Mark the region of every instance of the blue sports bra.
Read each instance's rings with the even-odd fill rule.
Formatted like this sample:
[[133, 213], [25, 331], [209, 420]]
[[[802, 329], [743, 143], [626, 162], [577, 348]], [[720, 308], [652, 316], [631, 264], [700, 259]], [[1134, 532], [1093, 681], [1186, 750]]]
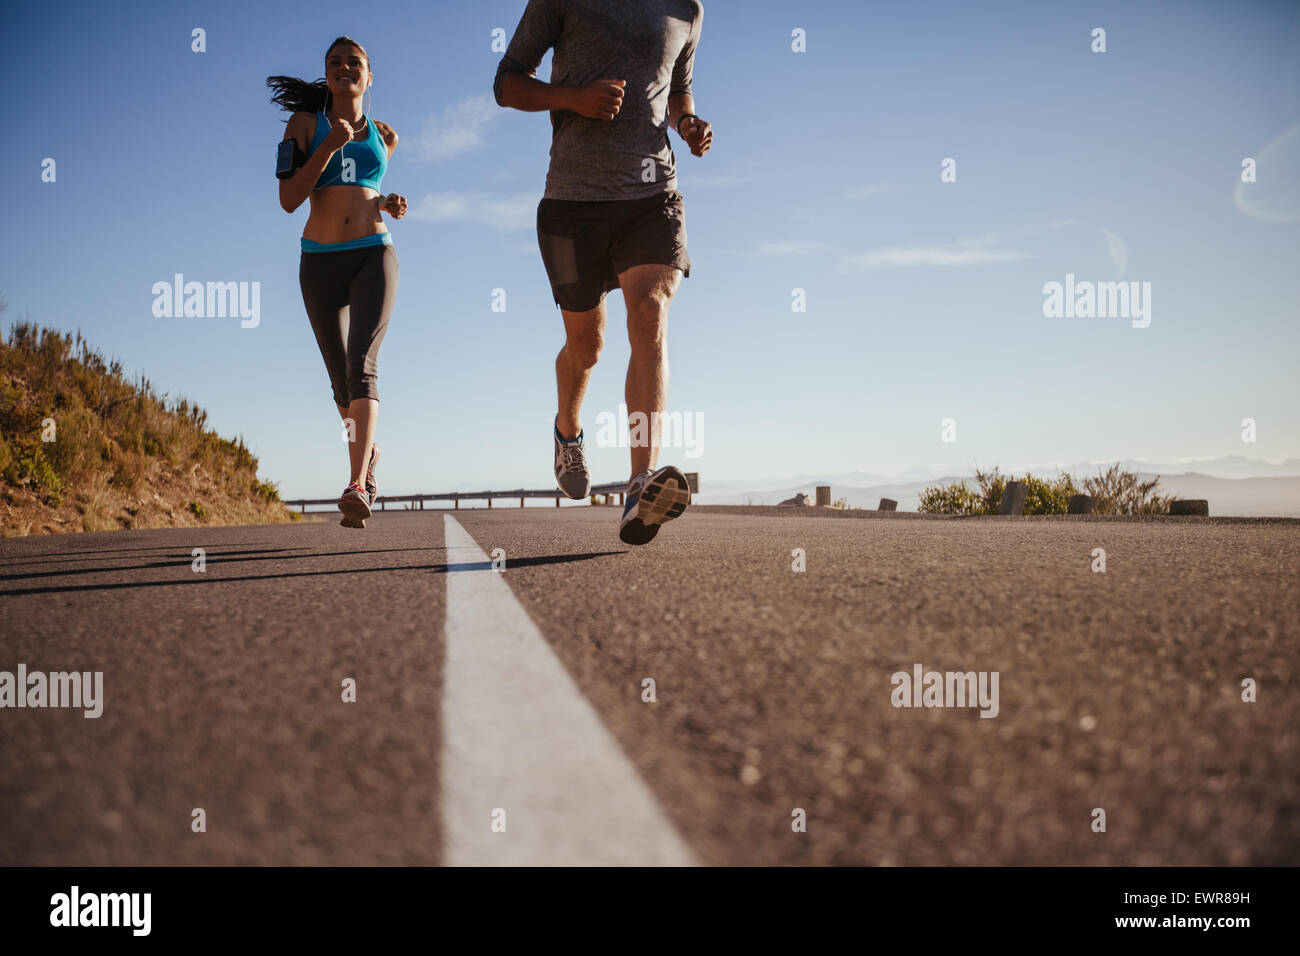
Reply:
[[[352, 185], [371, 188], [380, 193], [380, 185], [388, 165], [387, 148], [379, 134], [374, 121], [365, 117], [370, 132], [367, 138], [362, 142], [350, 141], [331, 157], [314, 186], [314, 190], [334, 185]], [[308, 155], [312, 155], [328, 135], [330, 124], [323, 111], [317, 113], [316, 128], [309, 146]]]

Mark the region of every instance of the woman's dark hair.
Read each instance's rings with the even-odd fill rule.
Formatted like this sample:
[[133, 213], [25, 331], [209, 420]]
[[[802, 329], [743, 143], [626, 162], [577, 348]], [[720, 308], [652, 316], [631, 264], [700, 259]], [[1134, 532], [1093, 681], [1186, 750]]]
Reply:
[[[272, 76], [267, 78], [267, 86], [275, 91], [271, 98], [272, 102], [280, 106], [284, 111], [295, 112], [304, 111], [313, 113], [327, 110], [331, 103], [332, 97], [324, 77], [311, 83], [298, 78], [285, 76]], [[338, 45], [354, 45], [361, 53], [369, 70], [370, 62], [368, 55], [360, 43], [346, 36], [340, 36], [333, 41], [327, 49], [325, 57], [327, 62], [330, 54]]]

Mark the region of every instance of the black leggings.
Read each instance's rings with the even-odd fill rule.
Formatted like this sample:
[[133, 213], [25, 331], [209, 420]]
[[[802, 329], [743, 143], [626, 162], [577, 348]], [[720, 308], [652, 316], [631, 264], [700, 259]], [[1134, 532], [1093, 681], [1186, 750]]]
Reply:
[[393, 245], [377, 245], [357, 249], [332, 252], [303, 252], [300, 263], [300, 284], [306, 309], [329, 376], [336, 405], [346, 409], [351, 401], [364, 398], [377, 400], [377, 354], [394, 307], [398, 281], [399, 263]]

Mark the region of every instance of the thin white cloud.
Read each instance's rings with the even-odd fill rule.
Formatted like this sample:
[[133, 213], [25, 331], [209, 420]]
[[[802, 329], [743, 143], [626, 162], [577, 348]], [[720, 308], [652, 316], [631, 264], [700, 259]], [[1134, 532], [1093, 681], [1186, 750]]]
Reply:
[[1028, 259], [1030, 254], [1016, 251], [985, 248], [994, 237], [984, 237], [977, 240], [966, 240], [954, 247], [896, 247], [878, 250], [859, 256], [846, 258], [848, 264], [866, 269], [902, 266], [964, 266], [1007, 262]]
[[749, 176], [722, 174], [714, 175], [696, 174], [691, 172], [684, 175], [679, 176], [680, 185], [685, 189], [697, 186], [703, 188], [726, 188], [738, 185], [750, 180]]
[[408, 214], [411, 218], [434, 222], [467, 221], [485, 224], [504, 231], [521, 231], [535, 228], [538, 193], [530, 192], [508, 196], [494, 196], [477, 193], [440, 193], [427, 195], [414, 204]]
[[756, 254], [762, 256], [805, 255], [818, 251], [823, 247], [822, 243], [799, 241], [791, 241], [787, 242], [759, 242]]
[[483, 94], [470, 97], [443, 110], [441, 114], [431, 118], [418, 136], [417, 151], [420, 160], [440, 161], [452, 158], [475, 149], [483, 144], [486, 131], [500, 111], [492, 96]]
[[1063, 220], [1053, 221], [1050, 224], [1050, 228], [1055, 229], [1074, 224], [1079, 221], [1076, 219], [1067, 219]]
[[1128, 253], [1126, 245], [1122, 237], [1102, 227], [1101, 231], [1107, 241], [1108, 252], [1116, 267], [1118, 276], [1122, 277], [1126, 270], [1128, 262]]

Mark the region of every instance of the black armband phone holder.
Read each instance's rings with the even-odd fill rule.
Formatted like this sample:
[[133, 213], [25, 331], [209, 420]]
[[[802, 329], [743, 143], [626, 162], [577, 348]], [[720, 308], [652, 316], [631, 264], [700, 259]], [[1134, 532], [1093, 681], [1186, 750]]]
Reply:
[[305, 165], [307, 157], [297, 141], [291, 138], [280, 141], [277, 153], [276, 175], [277, 179], [285, 179], [294, 175], [298, 169]]

